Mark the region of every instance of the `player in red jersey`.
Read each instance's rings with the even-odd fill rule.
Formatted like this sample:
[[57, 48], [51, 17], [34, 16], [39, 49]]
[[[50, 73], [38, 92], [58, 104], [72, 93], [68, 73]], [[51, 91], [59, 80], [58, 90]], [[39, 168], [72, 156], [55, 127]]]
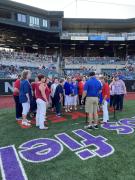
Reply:
[[108, 103], [110, 99], [110, 89], [107, 79], [105, 77], [101, 77], [100, 79], [103, 86], [102, 87], [102, 98], [103, 98], [102, 102], [103, 116], [103, 122], [106, 123], [109, 119], [108, 104]]
[[21, 119], [22, 117], [22, 105], [19, 100], [19, 95], [20, 85], [20, 81], [21, 75], [18, 75], [18, 79], [16, 80], [14, 84], [13, 95], [15, 103], [16, 113], [16, 119], [17, 121]]
[[36, 84], [35, 90], [35, 94], [37, 105], [36, 121], [36, 126], [40, 128], [38, 129], [45, 130], [49, 128], [44, 125], [46, 113], [46, 109], [48, 102], [48, 101], [45, 91], [46, 91], [45, 80], [46, 82], [45, 76], [41, 74], [42, 75], [38, 75], [38, 80], [39, 80]]

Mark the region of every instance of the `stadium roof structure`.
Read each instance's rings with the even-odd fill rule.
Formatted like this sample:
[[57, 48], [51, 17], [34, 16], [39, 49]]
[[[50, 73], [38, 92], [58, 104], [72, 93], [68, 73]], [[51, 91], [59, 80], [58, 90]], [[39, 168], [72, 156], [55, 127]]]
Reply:
[[[49, 11], [30, 6], [15, 2], [7, 0], [0, 0], [0, 47], [20, 48], [24, 47], [29, 49], [35, 45], [40, 48], [44, 49], [49, 46], [55, 47], [59, 46], [70, 45], [75, 42], [70, 39], [61, 39], [62, 33], [66, 32], [69, 33], [89, 33], [93, 32], [104, 33], [106, 32], [111, 33], [125, 33], [135, 32], [135, 18], [129, 19], [100, 19], [68, 18], [64, 18], [64, 11]], [[90, 43], [97, 43], [102, 45], [106, 42], [91, 41], [87, 41], [83, 40], [84, 41], [77, 41], [78, 44], [86, 44], [86, 47]], [[39, 26], [31, 25], [30, 22], [30, 17], [34, 18], [38, 18], [39, 22]], [[18, 13], [20, 15], [24, 15], [26, 19], [26, 22], [19, 22], [17, 18]], [[47, 20], [47, 27], [43, 27], [43, 19]], [[111, 44], [120, 44], [120, 42], [114, 42]], [[52, 26], [51, 28], [51, 23], [58, 26]], [[130, 44], [134, 44], [133, 41], [130, 41]]]
[[[33, 44], [36, 44], [40, 46], [46, 46], [47, 42], [51, 42], [50, 38], [51, 39], [53, 39], [53, 42], [58, 41], [59, 37], [59, 34], [61, 30], [61, 24], [64, 13], [63, 11], [50, 11], [44, 10], [16, 2], [5, 0], [0, 0], [0, 46], [3, 47], [10, 47], [10, 48], [22, 46], [27, 46], [32, 47]], [[31, 25], [29, 21], [30, 17], [31, 16], [35, 21], [36, 17], [37, 17], [39, 21], [39, 26]], [[17, 21], [17, 17], [18, 13], [20, 15], [24, 15], [26, 19], [26, 23]], [[58, 21], [59, 25], [58, 27], [51, 27], [50, 22], [52, 21]], [[47, 20], [47, 27], [43, 27], [41, 24], [44, 19]]]
[[45, 15], [54, 16], [56, 15], [61, 17], [64, 16], [64, 12], [62, 11], [50, 11], [44, 10], [39, 8], [24, 4], [8, 0], [0, 0], [0, 4], [2, 7], [2, 5], [12, 8], [19, 10], [23, 10], [36, 14]]
[[63, 29], [68, 29], [72, 28], [73, 29], [78, 28], [83, 29], [81, 28], [86, 29], [88, 28], [93, 29], [107, 29], [109, 28], [113, 30], [114, 29], [119, 29], [120, 31], [124, 31], [126, 30], [135, 28], [135, 18], [129, 19], [90, 19], [84, 18], [86, 19], [82, 18], [63, 18]]
[[22, 11], [29, 12], [35, 15], [54, 17], [56, 16], [63, 19], [63, 27], [66, 28], [70, 27], [70, 26], [74, 27], [76, 26], [78, 27], [79, 25], [87, 28], [87, 26], [96, 28], [99, 27], [103, 28], [101, 27], [108, 28], [106, 27], [116, 28], [120, 28], [120, 29], [129, 27], [131, 28], [135, 28], [135, 18], [123, 19], [98, 19], [92, 18], [94, 19], [88, 18], [64, 18], [64, 11], [49, 11], [35, 7], [28, 5], [12, 1], [8, 0], [0, 0], [0, 7], [8, 7], [9, 11], [10, 10], [16, 9], [18, 11]]
[[57, 44], [59, 41], [59, 37], [58, 33], [52, 33], [48, 32], [38, 31], [34, 29], [27, 29], [23, 27], [12, 26], [10, 25], [0, 24], [0, 45], [1, 47], [10, 48], [17, 49], [15, 48], [22, 49], [23, 47], [27, 47], [27, 49], [31, 49], [34, 45], [35, 46], [39, 47], [44, 48], [50, 44]]

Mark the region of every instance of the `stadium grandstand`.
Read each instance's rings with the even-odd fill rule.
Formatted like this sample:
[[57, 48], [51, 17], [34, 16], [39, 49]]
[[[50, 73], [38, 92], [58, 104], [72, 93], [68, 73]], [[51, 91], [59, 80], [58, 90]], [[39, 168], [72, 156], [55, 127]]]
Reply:
[[48, 11], [15, 2], [5, 0], [0, 2], [0, 78], [16, 78], [17, 74], [23, 69], [27, 68], [31, 69], [34, 75], [38, 74], [40, 71], [51, 76], [58, 76], [62, 74], [69, 75], [73, 73], [86, 74], [89, 70], [93, 70], [98, 73], [102, 73], [109, 76], [118, 72], [126, 79], [130, 80], [135, 78], [135, 50], [134, 46], [135, 40], [135, 19], [86, 19], [64, 18], [64, 11]]

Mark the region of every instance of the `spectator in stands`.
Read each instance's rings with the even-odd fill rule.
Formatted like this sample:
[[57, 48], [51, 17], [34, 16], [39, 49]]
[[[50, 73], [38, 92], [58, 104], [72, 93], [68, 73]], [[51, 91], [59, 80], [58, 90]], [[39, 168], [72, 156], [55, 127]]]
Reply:
[[23, 120], [22, 121], [22, 125], [29, 127], [31, 126], [30, 122], [27, 120], [27, 116], [30, 110], [30, 103], [32, 99], [32, 90], [31, 85], [29, 81], [29, 80], [31, 77], [31, 72], [28, 70], [24, 70], [22, 73], [21, 81], [20, 86], [20, 92], [19, 97], [20, 103], [22, 103], [23, 110], [22, 113]]
[[20, 81], [21, 75], [18, 75], [18, 79], [16, 80], [14, 84], [13, 95], [15, 103], [16, 113], [16, 119], [17, 121], [21, 120], [22, 116], [22, 105], [19, 100], [19, 96], [20, 86]]
[[[97, 80], [95, 76], [95, 72], [91, 72], [90, 75], [90, 79], [85, 83], [84, 90], [82, 98], [82, 102], [83, 102], [85, 97], [86, 97], [85, 110], [86, 114], [87, 112], [89, 116], [89, 125], [85, 127], [87, 128], [90, 129], [96, 128], [94, 129], [98, 129], [98, 112], [97, 114], [98, 108], [98, 99], [99, 93], [101, 90], [101, 83]], [[93, 120], [94, 122], [94, 127], [93, 124]]]

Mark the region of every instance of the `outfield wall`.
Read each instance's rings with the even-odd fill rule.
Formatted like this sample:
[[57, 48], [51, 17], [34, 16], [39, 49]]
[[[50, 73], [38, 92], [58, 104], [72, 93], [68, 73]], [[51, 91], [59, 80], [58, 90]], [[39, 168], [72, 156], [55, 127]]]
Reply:
[[[0, 95], [12, 95], [13, 91], [13, 85], [15, 80], [13, 79], [0, 79]], [[125, 82], [127, 89], [128, 92], [135, 92], [135, 80], [126, 80]]]

